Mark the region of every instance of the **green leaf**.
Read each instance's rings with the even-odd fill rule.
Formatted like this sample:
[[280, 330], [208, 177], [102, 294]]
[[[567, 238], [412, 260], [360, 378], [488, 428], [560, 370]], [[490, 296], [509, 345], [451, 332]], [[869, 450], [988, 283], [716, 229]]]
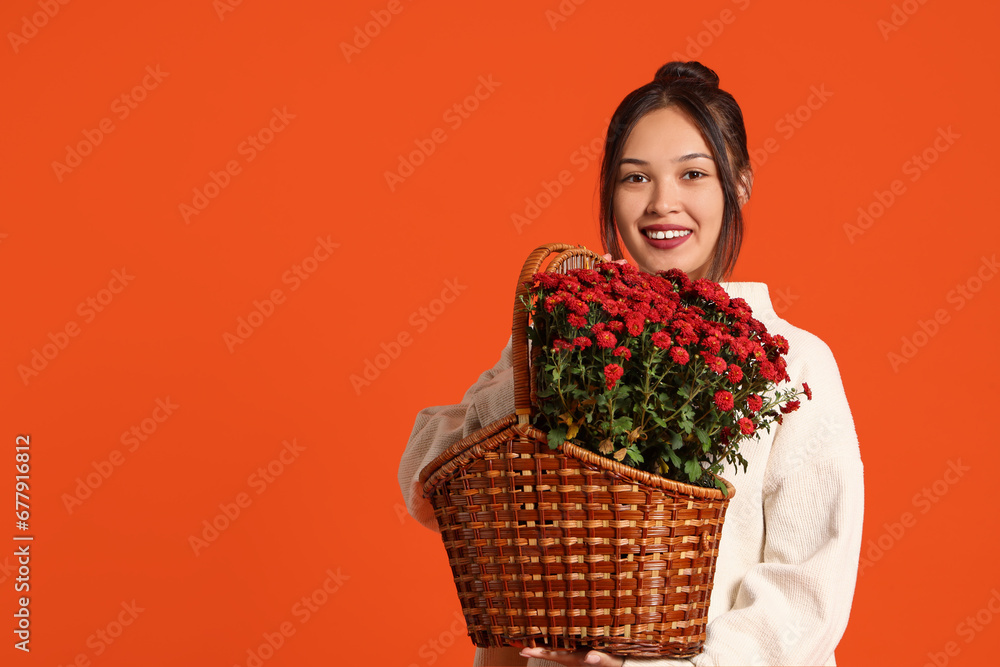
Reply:
[[702, 451], [706, 453], [711, 449], [711, 440], [708, 435], [703, 429], [699, 428], [695, 428], [695, 433], [701, 443], [702, 447]]
[[683, 446], [683, 441], [682, 436], [679, 432], [677, 433], [673, 433], [671, 436], [670, 442], [672, 450], [675, 451], [679, 449]]
[[696, 482], [702, 475], [704, 471], [697, 460], [687, 460], [684, 465], [684, 469], [692, 483]]
[[551, 449], [556, 449], [564, 443], [567, 435], [567, 431], [565, 426], [560, 426], [550, 430], [548, 433], [548, 444]]
[[674, 407], [673, 401], [670, 395], [666, 392], [661, 392], [655, 395], [662, 405], [663, 409], [673, 411]]
[[632, 418], [628, 416], [623, 416], [615, 419], [613, 423], [613, 431], [615, 435], [627, 432], [633, 429], [633, 425]]
[[670, 462], [673, 467], [678, 469], [681, 468], [682, 463], [680, 457], [672, 450], [667, 450], [667, 454], [669, 458]]
[[728, 488], [725, 484], [720, 478], [716, 477], [715, 482], [716, 487], [720, 489], [723, 492], [724, 496], [728, 497]]

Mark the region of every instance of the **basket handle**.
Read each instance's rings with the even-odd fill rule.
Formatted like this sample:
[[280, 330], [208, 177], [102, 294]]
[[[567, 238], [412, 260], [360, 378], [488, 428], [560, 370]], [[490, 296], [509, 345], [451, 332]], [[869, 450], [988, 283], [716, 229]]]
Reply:
[[512, 360], [514, 372], [515, 396], [515, 413], [520, 424], [529, 424], [533, 409], [533, 386], [528, 349], [527, 326], [529, 313], [520, 299], [528, 294], [528, 288], [524, 285], [534, 274], [538, 273], [547, 257], [558, 252], [557, 258], [550, 262], [550, 268], [561, 264], [572, 257], [580, 257], [591, 266], [601, 257], [584, 246], [559, 243], [552, 243], [540, 246], [530, 253], [523, 265], [517, 284], [514, 302], [512, 333]]

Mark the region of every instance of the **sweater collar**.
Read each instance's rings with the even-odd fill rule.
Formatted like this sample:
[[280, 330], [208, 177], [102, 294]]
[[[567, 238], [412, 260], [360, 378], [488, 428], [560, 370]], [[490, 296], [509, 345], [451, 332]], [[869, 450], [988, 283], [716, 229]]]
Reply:
[[773, 318], [777, 317], [772, 305], [767, 285], [759, 282], [724, 282], [719, 283], [731, 298], [743, 298], [750, 306], [756, 319]]

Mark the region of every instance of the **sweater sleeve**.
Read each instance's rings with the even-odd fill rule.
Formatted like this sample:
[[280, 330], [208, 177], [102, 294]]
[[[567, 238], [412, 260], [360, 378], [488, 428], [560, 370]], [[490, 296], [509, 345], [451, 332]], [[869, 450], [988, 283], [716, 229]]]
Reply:
[[827, 345], [808, 333], [800, 341], [803, 363], [791, 377], [796, 386], [806, 380], [816, 395], [777, 427], [763, 482], [762, 505], [766, 533], [761, 562], [747, 570], [731, 610], [716, 617], [707, 625], [704, 651], [688, 660], [627, 658], [628, 667], [676, 665], [832, 665], [834, 651], [846, 629], [856, 582], [863, 518], [863, 470], [856, 433], [837, 365]]
[[425, 408], [418, 413], [410, 438], [401, 459], [398, 475], [399, 483], [408, 511], [419, 523], [436, 532], [438, 528], [429, 500], [422, 497], [422, 490], [418, 479], [422, 469], [450, 446], [482, 427], [514, 412], [514, 390], [512, 360], [512, 344], [510, 339], [496, 365], [482, 374], [477, 382], [467, 390], [460, 404]]

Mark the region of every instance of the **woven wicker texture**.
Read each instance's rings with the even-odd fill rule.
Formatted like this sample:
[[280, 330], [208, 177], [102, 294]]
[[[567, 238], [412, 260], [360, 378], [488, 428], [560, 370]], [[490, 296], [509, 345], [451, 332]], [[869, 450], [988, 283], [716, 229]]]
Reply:
[[[516, 297], [513, 329], [516, 413], [488, 425], [446, 450], [420, 472], [425, 495], [431, 498], [470, 635], [476, 647], [505, 646], [511, 643], [567, 649], [590, 647], [620, 655], [689, 657], [701, 651], [725, 510], [735, 490], [726, 482], [728, 493], [672, 481], [630, 467], [568, 443], [555, 450], [548, 448], [546, 434], [530, 425], [533, 394], [526, 338], [527, 314]], [[525, 294], [523, 285], [550, 254], [558, 253], [545, 270], [559, 270], [595, 264], [597, 256], [584, 248], [553, 244], [536, 249], [526, 262], [518, 284], [518, 294]]]

